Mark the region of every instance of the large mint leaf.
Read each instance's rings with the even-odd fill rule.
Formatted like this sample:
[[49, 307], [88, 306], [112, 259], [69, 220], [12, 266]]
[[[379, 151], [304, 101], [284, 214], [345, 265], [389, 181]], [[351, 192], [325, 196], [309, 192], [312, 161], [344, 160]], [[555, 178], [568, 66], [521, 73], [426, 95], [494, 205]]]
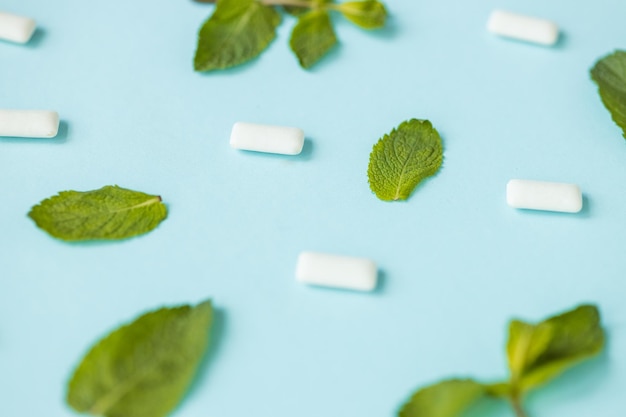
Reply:
[[605, 106], [611, 114], [613, 120], [622, 130], [624, 138], [626, 138], [626, 51], [617, 50], [612, 54], [600, 59], [591, 70], [591, 76], [598, 86], [600, 96]]
[[320, 9], [314, 10], [300, 16], [292, 32], [290, 40], [290, 47], [297, 57], [301, 66], [305, 68], [309, 68], [317, 62], [338, 42], [328, 12]]
[[371, 152], [368, 170], [368, 176], [370, 188], [382, 201], [406, 200], [415, 187], [424, 179], [435, 174], [440, 168], [443, 158], [443, 146], [440, 136], [429, 121], [412, 119], [403, 123], [389, 134], [380, 139]]
[[281, 20], [280, 14], [271, 6], [266, 6], [255, 0], [218, 0], [214, 14], [204, 23], [200, 31], [194, 63], [196, 71], [206, 71], [229, 68], [251, 60], [267, 48], [276, 35], [276, 29]]
[[193, 307], [187, 305], [173, 308], [163, 308], [143, 315], [131, 323], [114, 331], [94, 345], [77, 368], [69, 383], [67, 397], [68, 404], [77, 411], [98, 416], [115, 417], [164, 417], [180, 402], [194, 375], [207, 346], [213, 311], [211, 303], [207, 301]]
[[106, 186], [100, 189], [86, 192], [64, 191], [55, 196], [48, 198], [32, 208], [29, 215], [38, 226], [53, 236], [64, 240], [71, 241], [109, 239], [122, 239], [146, 233], [155, 228], [167, 215], [167, 210], [160, 197], [126, 189], [116, 186]]
[[[592, 305], [582, 305], [572, 310], [553, 317], [534, 325], [518, 321], [514, 321], [511, 326], [508, 347], [510, 366], [513, 378], [512, 383], [517, 384], [522, 393], [547, 382], [581, 361], [595, 355], [601, 351], [604, 345], [605, 335], [600, 323], [600, 317], [598, 309]], [[511, 355], [512, 351], [526, 352], [523, 359], [514, 359], [520, 355]]]
[[482, 397], [486, 395], [485, 389], [482, 384], [469, 379], [450, 379], [421, 389], [414, 394], [407, 403], [403, 406], [398, 415], [400, 417], [454, 417], [460, 415], [474, 403]]

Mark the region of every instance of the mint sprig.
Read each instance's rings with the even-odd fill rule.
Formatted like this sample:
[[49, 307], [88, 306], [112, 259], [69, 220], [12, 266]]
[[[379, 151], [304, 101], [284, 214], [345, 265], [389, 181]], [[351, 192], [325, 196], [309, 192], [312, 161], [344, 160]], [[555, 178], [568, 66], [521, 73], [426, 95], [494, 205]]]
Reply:
[[[375, 29], [384, 27], [387, 15], [386, 7], [379, 0], [351, 1], [339, 4], [332, 0], [218, 0], [213, 13], [200, 29], [197, 48], [194, 60], [195, 71], [209, 71], [225, 69], [248, 62], [263, 52], [276, 37], [276, 30], [282, 20], [281, 12], [296, 17], [298, 21], [293, 28], [289, 45], [303, 68], [310, 68], [326, 55], [338, 42], [332, 23], [331, 12], [337, 12], [356, 25], [365, 29]], [[203, 0], [203, 3], [214, 2]]]
[[510, 375], [507, 381], [490, 384], [482, 383], [472, 379], [449, 379], [418, 390], [399, 411], [398, 417], [457, 417], [478, 400], [488, 396], [507, 400], [511, 405], [517, 417], [528, 417], [523, 406], [524, 397], [532, 390], [548, 382], [572, 366], [599, 353], [604, 346], [605, 337], [600, 322], [600, 313], [594, 305], [582, 305], [572, 310], [534, 324], [512, 319], [509, 326], [509, 336], [506, 350]]

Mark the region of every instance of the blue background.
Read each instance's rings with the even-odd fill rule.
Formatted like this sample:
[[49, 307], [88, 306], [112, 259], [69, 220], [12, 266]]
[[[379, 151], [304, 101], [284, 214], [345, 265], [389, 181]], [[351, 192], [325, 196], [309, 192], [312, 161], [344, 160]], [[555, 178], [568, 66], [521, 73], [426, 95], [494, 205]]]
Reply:
[[[532, 417], [624, 417], [626, 378], [626, 143], [599, 98], [588, 72], [596, 59], [626, 45], [626, 2], [619, 0], [573, 1], [453, 0], [387, 0], [391, 17], [387, 29], [368, 34], [336, 16], [340, 46], [311, 71], [301, 70], [287, 45], [294, 19], [286, 16], [274, 43], [258, 60], [233, 70], [203, 75], [192, 71], [197, 31], [214, 7], [185, 0], [159, 1], [2, 0], [0, 9], [37, 19], [40, 27], [27, 46], [0, 42], [0, 108], [55, 109], [62, 117], [61, 133], [55, 140], [0, 138], [0, 416], [74, 416], [64, 402], [65, 385], [74, 367], [90, 345], [113, 328], [154, 307], [212, 299], [219, 311], [213, 347], [189, 394], [173, 416], [371, 417], [391, 416], [416, 388], [449, 376], [472, 376], [489, 381], [506, 376], [504, 350], [506, 323], [513, 316], [535, 321], [583, 302], [598, 303], [609, 335], [606, 352], [529, 397], [528, 408]], [[113, 184], [162, 196], [171, 213], [154, 232], [121, 243], [68, 244], [50, 237], [25, 216], [33, 204], [62, 190], [90, 190]], [[445, 161], [438, 175], [424, 182], [406, 203], [384, 203], [369, 191], [366, 173], [372, 144], [402, 121], [413, 117], [431, 120], [445, 142]], [[373, 258], [381, 269], [381, 287], [372, 294], [307, 287], [294, 282], [295, 258], [302, 249]], [[505, 184], [511, 177], [577, 183], [585, 195], [585, 209], [577, 215], [513, 210], [505, 204]], [[308, 139], [302, 156], [284, 157], [235, 151], [227, 143], [235, 121], [294, 126], [303, 128]], [[488, 15], [494, 7], [552, 19], [563, 28], [558, 46], [548, 48], [497, 38], [485, 30]], [[480, 411], [499, 416], [513, 415], [504, 405], [486, 403]]]

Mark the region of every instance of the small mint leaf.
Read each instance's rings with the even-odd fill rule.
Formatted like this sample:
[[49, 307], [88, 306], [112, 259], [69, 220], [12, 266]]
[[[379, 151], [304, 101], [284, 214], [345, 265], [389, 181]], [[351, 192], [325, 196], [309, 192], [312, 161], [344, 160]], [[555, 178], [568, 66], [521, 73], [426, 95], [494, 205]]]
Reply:
[[600, 59], [591, 70], [591, 76], [593, 80], [598, 85], [600, 97], [605, 106], [609, 111], [615, 123], [622, 129], [623, 137], [626, 138], [626, 51], [617, 50], [612, 54]]
[[194, 307], [188, 305], [171, 308], [164, 308], [144, 314], [131, 323], [117, 329], [95, 344], [77, 367], [68, 385], [67, 402], [74, 410], [98, 416], [115, 417], [162, 417], [167, 415], [182, 399], [207, 348], [213, 310], [210, 302], [206, 301]]
[[267, 48], [276, 35], [276, 29], [281, 20], [280, 14], [271, 6], [266, 6], [255, 0], [219, 0], [213, 14], [204, 24], [200, 30], [194, 65], [196, 71], [206, 71], [229, 68], [246, 62], [254, 58]]
[[417, 185], [424, 179], [435, 174], [440, 168], [443, 158], [443, 146], [440, 136], [429, 121], [412, 119], [403, 123], [389, 134], [384, 136], [375, 145], [370, 155], [368, 174], [370, 189], [383, 201], [406, 200]]
[[[597, 307], [590, 305], [582, 305], [572, 310], [550, 318], [535, 325], [524, 323], [519, 321], [511, 327], [514, 331], [508, 345], [508, 351], [517, 350], [528, 352], [523, 361], [514, 361], [515, 365], [512, 369], [513, 383], [519, 384], [519, 388], [523, 393], [547, 382], [578, 363], [599, 353], [603, 349], [605, 337], [600, 322], [600, 315]], [[523, 344], [523, 348], [512, 347], [517, 344]], [[523, 362], [523, 366], [518, 365]]]
[[387, 13], [384, 4], [376, 0], [366, 0], [364, 1], [352, 1], [343, 3], [338, 6], [338, 10], [343, 14], [343, 16], [355, 24], [365, 29], [375, 29], [383, 27], [385, 24]]
[[87, 192], [67, 191], [61, 192], [57, 195], [42, 201], [39, 205], [34, 206], [28, 214], [40, 228], [57, 238], [69, 241], [94, 240], [106, 239], [110, 240], [127, 238], [146, 233], [157, 227], [160, 222], [166, 218], [167, 210], [160, 197], [126, 189], [116, 186], [106, 186], [101, 189]]
[[467, 409], [474, 403], [486, 395], [485, 387], [481, 384], [470, 379], [450, 379], [418, 390], [401, 409], [398, 414], [399, 417], [453, 417], [458, 416]]
[[507, 345], [507, 354], [509, 367], [514, 380], [525, 373], [528, 368], [548, 347], [553, 336], [553, 329], [551, 325], [547, 323], [541, 323], [537, 325], [528, 324], [518, 320], [511, 320], [509, 327], [509, 337]]
[[328, 12], [323, 10], [314, 10], [300, 16], [297, 23], [293, 29], [290, 41], [290, 47], [297, 57], [301, 66], [305, 68], [309, 68], [317, 62], [338, 42]]

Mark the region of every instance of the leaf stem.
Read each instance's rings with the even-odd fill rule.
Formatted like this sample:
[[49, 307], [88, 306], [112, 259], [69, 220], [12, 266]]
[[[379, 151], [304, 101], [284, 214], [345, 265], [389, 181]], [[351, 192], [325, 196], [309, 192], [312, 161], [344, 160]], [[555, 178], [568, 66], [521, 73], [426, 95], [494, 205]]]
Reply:
[[515, 413], [516, 417], [528, 417], [528, 415], [525, 411], [522, 405], [521, 397], [520, 395], [515, 393], [510, 398], [510, 402], [513, 409]]

